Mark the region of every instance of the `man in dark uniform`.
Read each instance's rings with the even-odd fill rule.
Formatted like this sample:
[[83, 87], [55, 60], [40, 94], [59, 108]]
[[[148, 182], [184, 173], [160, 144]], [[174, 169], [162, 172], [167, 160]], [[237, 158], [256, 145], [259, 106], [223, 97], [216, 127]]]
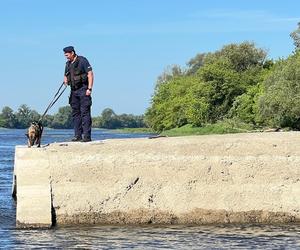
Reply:
[[63, 49], [64, 54], [67, 59], [65, 70], [64, 81], [65, 84], [70, 85], [71, 91], [69, 101], [70, 106], [71, 104], [75, 135], [72, 141], [78, 141], [87, 142], [91, 141], [91, 127], [92, 123], [91, 116], [91, 110], [92, 100], [91, 96], [94, 78], [92, 68], [88, 61], [85, 57], [79, 56], [76, 53], [73, 46], [68, 46]]

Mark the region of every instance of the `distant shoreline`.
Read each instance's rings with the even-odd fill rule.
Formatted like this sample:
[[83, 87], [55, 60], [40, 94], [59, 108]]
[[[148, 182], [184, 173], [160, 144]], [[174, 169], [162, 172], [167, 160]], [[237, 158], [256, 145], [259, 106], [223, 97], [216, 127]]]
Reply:
[[[97, 128], [92, 128], [92, 130], [99, 130], [115, 132], [120, 133], [118, 132], [125, 133], [142, 133], [153, 134], [157, 134], [156, 132], [149, 128], [125, 128], [115, 129]], [[44, 127], [45, 130], [73, 130], [73, 128], [56, 128]], [[1, 130], [25, 130], [28, 128], [10, 128], [0, 127]]]
[[[234, 124], [229, 124], [220, 123], [216, 124], [209, 124], [202, 127], [194, 127], [188, 124], [179, 128], [175, 128], [167, 130], [161, 132], [157, 132], [150, 128], [121, 128], [117, 129], [97, 128], [92, 128], [92, 130], [98, 130], [108, 131], [112, 133], [142, 134], [157, 135], [167, 137], [192, 136], [195, 135], [210, 135], [227, 134], [246, 133], [269, 132], [279, 132], [296, 131], [289, 128], [267, 128], [269, 127], [261, 128], [245, 127], [243, 128], [239, 127], [235, 127]], [[11, 130], [15, 129], [20, 130], [25, 130], [28, 128], [8, 128], [0, 127], [1, 130]], [[74, 130], [71, 128], [65, 129], [61, 129], [45, 127], [44, 130]]]

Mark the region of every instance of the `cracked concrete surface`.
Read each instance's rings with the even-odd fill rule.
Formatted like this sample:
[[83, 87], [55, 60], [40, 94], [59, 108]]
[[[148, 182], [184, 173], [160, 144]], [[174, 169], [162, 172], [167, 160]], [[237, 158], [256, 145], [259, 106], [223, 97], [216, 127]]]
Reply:
[[[118, 139], [87, 143], [56, 143], [40, 149], [36, 148], [29, 149], [20, 147], [16, 149], [17, 204], [17, 220], [26, 225], [28, 213], [21, 214], [25, 203], [26, 211], [33, 211], [31, 217], [38, 216], [35, 211], [36, 204], [31, 204], [28, 196], [24, 197], [19, 196], [19, 190], [23, 188], [21, 184], [27, 181], [34, 187], [34, 182], [40, 183], [39, 174], [48, 175], [42, 182], [50, 186], [50, 211], [52, 207], [51, 224], [54, 220], [58, 225], [71, 224], [131, 224], [158, 223], [162, 224], [177, 223], [195, 224], [218, 223], [283, 223], [300, 222], [300, 133], [296, 132], [237, 134], [147, 139]], [[20, 174], [20, 168], [22, 173], [37, 171], [33, 178]], [[24, 163], [29, 163], [24, 172]], [[22, 163], [18, 157], [21, 153]]]

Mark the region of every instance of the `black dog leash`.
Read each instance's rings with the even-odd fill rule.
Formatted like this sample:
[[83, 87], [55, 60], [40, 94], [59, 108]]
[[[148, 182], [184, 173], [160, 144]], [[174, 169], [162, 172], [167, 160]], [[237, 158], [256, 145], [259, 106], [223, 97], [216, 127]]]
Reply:
[[62, 90], [62, 88], [64, 84], [65, 83], [62, 83], [59, 88], [55, 95], [54, 96], [54, 97], [48, 106], [43, 114], [39, 120], [39, 122], [41, 122], [45, 116], [46, 114], [49, 110], [57, 101], [64, 92], [67, 86], [66, 84], [65, 86]]

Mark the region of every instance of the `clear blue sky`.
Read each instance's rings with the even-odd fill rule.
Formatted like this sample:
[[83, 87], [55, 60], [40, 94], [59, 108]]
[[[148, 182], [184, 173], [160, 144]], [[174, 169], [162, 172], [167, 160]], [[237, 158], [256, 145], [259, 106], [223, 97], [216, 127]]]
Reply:
[[[65, 62], [62, 48], [72, 44], [79, 55], [87, 57], [93, 67], [95, 78], [92, 112], [95, 117], [105, 108], [110, 106], [117, 114], [124, 113], [142, 114], [149, 105], [157, 77], [169, 65], [176, 64], [184, 66], [188, 60], [198, 53], [214, 51], [229, 43], [241, 42], [246, 40], [255, 42], [258, 46], [268, 50], [270, 58], [287, 57], [293, 50], [293, 44], [288, 34], [295, 29], [300, 19], [300, 0], [275, 1], [271, 0], [211, 0], [207, 1], [193, 0], [109, 0], [69, 1], [47, 0], [1, 0], [0, 19], [1, 37], [0, 41], [1, 55], [0, 65], [1, 71], [0, 109], [8, 105], [16, 111], [22, 103], [42, 113], [62, 81]], [[55, 113], [60, 106], [67, 105], [68, 93], [65, 93], [60, 100], [52, 109], [50, 113]]]

